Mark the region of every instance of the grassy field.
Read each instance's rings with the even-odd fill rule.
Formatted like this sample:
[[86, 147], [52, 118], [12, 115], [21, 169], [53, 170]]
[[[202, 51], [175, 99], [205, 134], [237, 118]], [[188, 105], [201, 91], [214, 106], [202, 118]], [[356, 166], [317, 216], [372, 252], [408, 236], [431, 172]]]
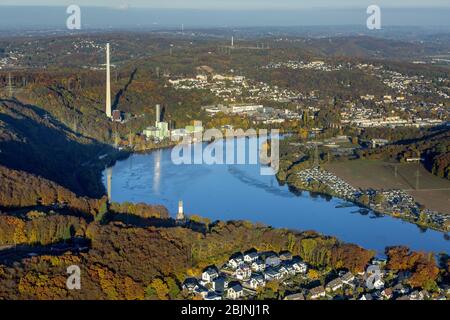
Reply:
[[365, 188], [386, 189], [401, 189], [405, 190], [409, 193], [420, 203], [430, 209], [445, 213], [450, 214], [450, 181], [436, 177], [427, 171], [420, 165], [416, 163], [406, 164], [389, 163], [381, 161], [367, 160], [356, 160], [333, 163], [325, 165], [326, 169], [348, 182], [355, 187]]

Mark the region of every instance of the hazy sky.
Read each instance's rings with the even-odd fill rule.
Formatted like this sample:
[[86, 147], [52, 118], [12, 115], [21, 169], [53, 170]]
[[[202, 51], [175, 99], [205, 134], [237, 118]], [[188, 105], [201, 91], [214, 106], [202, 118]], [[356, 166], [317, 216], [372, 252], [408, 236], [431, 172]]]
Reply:
[[276, 26], [355, 25], [366, 26], [367, 14], [366, 9], [369, 5], [378, 4], [382, 10], [382, 26], [450, 26], [450, 0], [146, 0], [0, 0], [0, 32], [7, 27], [15, 28], [40, 27], [65, 27], [68, 16], [66, 9], [68, 5], [77, 4], [82, 8], [82, 23], [84, 28], [170, 26], [183, 24], [187, 27], [209, 26]]
[[128, 7], [179, 8], [214, 9], [242, 10], [247, 9], [300, 9], [318, 7], [346, 7], [350, 6], [359, 7], [367, 6], [373, 4], [385, 7], [450, 7], [450, 0], [345, 0], [0, 0], [0, 5], [53, 5], [64, 6], [72, 4], [77, 4], [81, 6], [103, 6], [114, 7], [124, 9]]

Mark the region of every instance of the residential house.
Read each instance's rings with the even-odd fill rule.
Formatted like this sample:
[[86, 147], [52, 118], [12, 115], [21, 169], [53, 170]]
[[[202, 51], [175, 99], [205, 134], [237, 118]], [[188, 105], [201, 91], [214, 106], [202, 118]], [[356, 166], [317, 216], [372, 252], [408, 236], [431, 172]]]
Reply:
[[186, 279], [185, 279], [182, 285], [182, 289], [185, 290], [189, 290], [187, 291], [193, 292], [198, 285], [198, 280], [195, 278], [188, 278]]
[[245, 265], [242, 265], [238, 267], [235, 272], [235, 277], [239, 280], [245, 280], [249, 279], [252, 273], [251, 269], [249, 266]]
[[212, 282], [212, 289], [216, 292], [222, 294], [225, 290], [227, 282], [225, 278], [223, 276], [219, 276], [219, 277], [214, 279]]
[[257, 259], [258, 261], [258, 254], [255, 252], [250, 252], [252, 253], [248, 253], [244, 255], [244, 261], [249, 264], [250, 264], [256, 261]]
[[222, 300], [222, 297], [218, 294], [214, 292], [209, 292], [204, 298], [204, 300]]
[[280, 266], [276, 268], [283, 278], [284, 277], [285, 277], [289, 275], [289, 272], [287, 267], [283, 265]]
[[272, 268], [267, 268], [265, 271], [265, 272], [264, 276], [267, 281], [278, 280], [279, 280], [282, 278], [282, 274], [279, 271], [279, 270]]
[[243, 289], [240, 283], [236, 282], [231, 285], [231, 283], [227, 291], [227, 296], [229, 299], [233, 299], [235, 300], [240, 298], [243, 297], [244, 293]]
[[248, 282], [249, 287], [255, 290], [257, 290], [257, 289], [265, 286], [266, 285], [266, 281], [263, 275], [259, 274], [253, 274]]
[[306, 273], [308, 268], [306, 263], [301, 261], [299, 262], [294, 262], [292, 266], [293, 266], [294, 270], [298, 273], [302, 273], [302, 274]]
[[420, 291], [416, 290], [409, 295], [410, 300], [423, 300], [427, 298], [429, 293], [424, 290]]
[[377, 278], [374, 282], [373, 285], [375, 289], [379, 290], [384, 288], [384, 282], [381, 278]]
[[303, 294], [301, 293], [298, 293], [294, 294], [288, 295], [284, 297], [284, 300], [305, 300], [305, 298]]
[[405, 295], [409, 293], [409, 288], [408, 288], [403, 285], [399, 283], [400, 284], [398, 284], [393, 287], [393, 291], [398, 294], [403, 295]]
[[325, 297], [326, 293], [326, 292], [323, 286], [319, 286], [314, 288], [312, 288], [309, 292], [311, 300], [312, 299], [317, 299], [321, 297]]
[[343, 287], [343, 283], [341, 279], [339, 278], [337, 278], [331, 281], [325, 286], [327, 292], [328, 291], [335, 291], [341, 289]]
[[219, 276], [217, 270], [213, 268], [207, 268], [202, 274], [202, 280], [208, 283], [212, 282], [213, 280]]
[[266, 258], [265, 262], [266, 266], [271, 267], [276, 267], [280, 265], [281, 263], [281, 259], [276, 255], [274, 254], [267, 257]]
[[292, 255], [289, 251], [285, 251], [281, 253], [280, 253], [279, 257], [281, 261], [292, 260]]
[[354, 279], [355, 281], [355, 276], [350, 272], [349, 272], [345, 273], [345, 274], [341, 276], [341, 280], [344, 284], [349, 285], [353, 284]]
[[260, 272], [264, 271], [266, 266], [264, 261], [263, 261], [259, 259], [255, 261], [251, 264], [251, 266], [252, 270], [256, 272]]
[[237, 255], [229, 260], [228, 264], [231, 268], [236, 269], [244, 263], [243, 256], [241, 255]]
[[288, 271], [286, 272], [290, 275], [295, 275], [296, 273], [296, 271], [293, 266], [293, 262], [291, 261], [283, 261], [283, 267]]
[[194, 293], [197, 295], [199, 295], [203, 298], [205, 298], [208, 294], [208, 289], [205, 287], [201, 285], [199, 285], [194, 289]]

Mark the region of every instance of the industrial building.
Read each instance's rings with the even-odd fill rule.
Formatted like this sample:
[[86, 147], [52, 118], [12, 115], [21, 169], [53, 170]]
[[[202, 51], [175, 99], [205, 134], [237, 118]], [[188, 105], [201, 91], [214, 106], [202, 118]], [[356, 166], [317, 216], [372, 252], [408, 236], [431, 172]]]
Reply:
[[160, 104], [156, 105], [156, 118], [155, 125], [153, 126], [147, 127], [143, 132], [147, 139], [152, 139], [160, 141], [170, 137], [170, 133], [168, 124], [169, 123], [160, 121], [161, 117]]

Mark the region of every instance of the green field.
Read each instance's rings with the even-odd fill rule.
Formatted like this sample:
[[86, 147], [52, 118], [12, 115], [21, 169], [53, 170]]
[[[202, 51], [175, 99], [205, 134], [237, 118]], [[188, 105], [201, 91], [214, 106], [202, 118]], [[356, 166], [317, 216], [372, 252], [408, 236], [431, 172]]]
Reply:
[[335, 174], [356, 187], [367, 189], [367, 188], [382, 189], [401, 189], [405, 190], [413, 196], [420, 203], [430, 209], [445, 213], [450, 214], [450, 181], [436, 177], [424, 169], [421, 165], [416, 163], [406, 164], [391, 163], [375, 160], [354, 160], [352, 161], [338, 162], [325, 165], [325, 169]]

